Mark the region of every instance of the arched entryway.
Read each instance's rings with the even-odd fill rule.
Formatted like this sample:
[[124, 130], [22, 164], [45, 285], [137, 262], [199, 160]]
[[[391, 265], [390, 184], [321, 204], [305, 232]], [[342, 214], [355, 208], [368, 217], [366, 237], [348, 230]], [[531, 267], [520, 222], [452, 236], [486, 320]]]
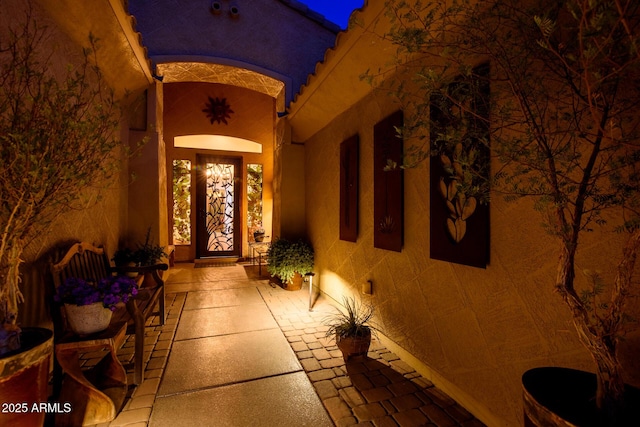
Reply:
[[[278, 108], [284, 109], [284, 93], [285, 83], [271, 77], [247, 69], [211, 63], [166, 63], [157, 65], [157, 73], [162, 76], [162, 98], [163, 136], [166, 147], [167, 168], [168, 224], [177, 261], [184, 261], [212, 257], [242, 257], [248, 255], [249, 244], [253, 239], [252, 228], [264, 228], [269, 236], [273, 235], [273, 199], [274, 149], [282, 138], [283, 132], [278, 131]], [[261, 215], [259, 224], [252, 220], [247, 185], [253, 167], [261, 170]], [[176, 166], [189, 177], [188, 198], [181, 199], [182, 204], [189, 203], [188, 221], [176, 220], [176, 200], [182, 196], [174, 191], [176, 180]], [[189, 238], [183, 238], [175, 231], [178, 226], [186, 234]]]

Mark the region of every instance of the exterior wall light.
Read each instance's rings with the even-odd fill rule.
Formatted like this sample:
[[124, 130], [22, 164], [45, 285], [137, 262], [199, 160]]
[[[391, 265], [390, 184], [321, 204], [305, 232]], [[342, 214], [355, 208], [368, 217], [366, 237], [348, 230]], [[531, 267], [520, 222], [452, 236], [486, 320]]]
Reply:
[[213, 14], [219, 15], [222, 11], [222, 6], [221, 2], [217, 1], [212, 1], [210, 7], [212, 15]]

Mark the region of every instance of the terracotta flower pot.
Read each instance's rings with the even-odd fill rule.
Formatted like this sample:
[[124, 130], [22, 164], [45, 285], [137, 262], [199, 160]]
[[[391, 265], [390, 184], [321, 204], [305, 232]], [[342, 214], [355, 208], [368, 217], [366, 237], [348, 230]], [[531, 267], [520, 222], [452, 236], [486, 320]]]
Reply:
[[[524, 427], [594, 427], [607, 425], [606, 421], [601, 419], [601, 415], [595, 406], [596, 382], [595, 374], [568, 368], [554, 367], [543, 367], [532, 369], [524, 373], [522, 378], [524, 405]], [[625, 390], [625, 407], [616, 426], [640, 426], [640, 389], [627, 386]]]
[[0, 357], [0, 401], [4, 406], [0, 412], [0, 426], [22, 426], [27, 427], [42, 426], [45, 420], [46, 410], [40, 410], [42, 404], [46, 404], [48, 397], [48, 386], [49, 366], [53, 345], [53, 332], [43, 328], [23, 328], [21, 338], [22, 349], [12, 352]]
[[303, 278], [301, 274], [296, 272], [293, 277], [291, 281], [286, 284], [286, 290], [293, 291], [299, 290], [302, 288]]
[[371, 342], [371, 333], [370, 330], [367, 336], [341, 337], [336, 334], [336, 343], [343, 355], [343, 359], [347, 362], [351, 357], [366, 356], [368, 352]]
[[109, 325], [112, 315], [112, 311], [104, 307], [101, 302], [81, 306], [65, 303], [65, 310], [70, 328], [78, 335], [87, 335], [105, 330]]

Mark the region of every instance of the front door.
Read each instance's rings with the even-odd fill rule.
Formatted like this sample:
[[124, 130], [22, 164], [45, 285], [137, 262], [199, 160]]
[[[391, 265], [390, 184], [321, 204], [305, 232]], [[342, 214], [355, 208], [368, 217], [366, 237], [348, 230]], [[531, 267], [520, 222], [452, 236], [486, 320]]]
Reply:
[[242, 159], [238, 157], [223, 157], [198, 155], [197, 160], [197, 175], [196, 202], [197, 208], [196, 245], [198, 258], [210, 257], [241, 256], [242, 229], [240, 211], [242, 171]]

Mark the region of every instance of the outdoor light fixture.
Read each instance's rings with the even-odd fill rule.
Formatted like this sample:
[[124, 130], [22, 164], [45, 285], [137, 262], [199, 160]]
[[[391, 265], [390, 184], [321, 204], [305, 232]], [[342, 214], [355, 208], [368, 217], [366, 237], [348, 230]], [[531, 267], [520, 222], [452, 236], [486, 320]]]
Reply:
[[212, 13], [217, 15], [221, 13], [222, 11], [222, 6], [221, 2], [217, 1], [212, 1], [210, 6], [211, 12]]
[[313, 279], [315, 275], [315, 273], [311, 272], [305, 274], [305, 281], [308, 281], [309, 285], [309, 302], [308, 311], [314, 311], [312, 310], [313, 304]]

